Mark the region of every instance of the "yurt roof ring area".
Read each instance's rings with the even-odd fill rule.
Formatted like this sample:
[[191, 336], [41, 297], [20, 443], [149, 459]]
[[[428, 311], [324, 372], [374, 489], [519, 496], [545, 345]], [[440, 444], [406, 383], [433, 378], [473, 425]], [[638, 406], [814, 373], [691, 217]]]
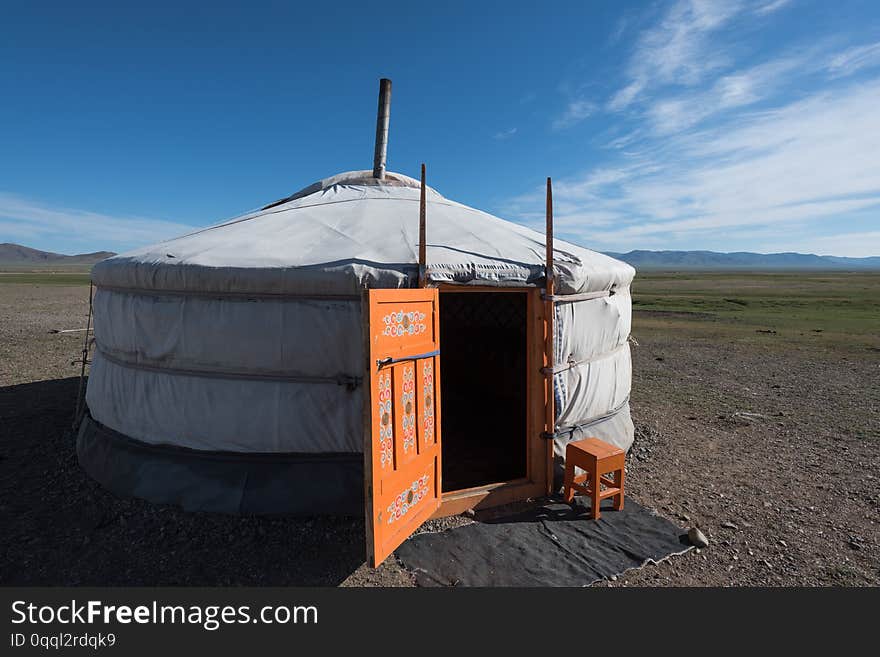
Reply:
[[392, 83], [381, 80], [373, 169], [336, 174], [250, 213], [180, 237], [105, 259], [91, 269], [94, 342], [85, 341], [91, 367], [78, 415], [77, 454], [83, 469], [112, 492], [190, 509], [231, 513], [366, 514], [369, 557], [377, 564], [426, 519], [548, 494], [557, 486], [566, 443], [590, 435], [628, 450], [634, 435], [629, 413], [631, 285], [635, 272], [630, 265], [552, 236], [552, 196], [548, 178], [546, 234], [448, 199], [427, 185], [424, 164], [420, 180], [386, 170]]

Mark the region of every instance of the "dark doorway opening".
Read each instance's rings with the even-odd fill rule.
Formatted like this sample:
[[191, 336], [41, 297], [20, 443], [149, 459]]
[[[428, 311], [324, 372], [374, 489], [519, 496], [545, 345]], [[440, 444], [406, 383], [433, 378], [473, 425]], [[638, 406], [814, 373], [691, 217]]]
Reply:
[[443, 490], [447, 492], [524, 478], [527, 472], [527, 294], [518, 292], [440, 292], [440, 315]]

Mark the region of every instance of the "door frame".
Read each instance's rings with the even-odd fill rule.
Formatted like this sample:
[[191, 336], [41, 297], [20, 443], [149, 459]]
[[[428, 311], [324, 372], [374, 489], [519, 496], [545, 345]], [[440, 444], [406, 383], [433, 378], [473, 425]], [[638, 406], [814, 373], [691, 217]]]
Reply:
[[546, 330], [545, 305], [541, 296], [541, 289], [536, 287], [504, 287], [439, 284], [439, 293], [517, 293], [526, 295], [527, 305], [526, 349], [527, 407], [526, 430], [527, 472], [525, 477], [508, 481], [496, 482], [470, 488], [442, 493], [442, 505], [431, 517], [436, 518], [459, 514], [469, 509], [482, 509], [549, 494], [552, 486], [553, 442], [543, 437], [546, 427], [546, 406], [548, 398], [548, 379], [542, 371], [546, 364]]

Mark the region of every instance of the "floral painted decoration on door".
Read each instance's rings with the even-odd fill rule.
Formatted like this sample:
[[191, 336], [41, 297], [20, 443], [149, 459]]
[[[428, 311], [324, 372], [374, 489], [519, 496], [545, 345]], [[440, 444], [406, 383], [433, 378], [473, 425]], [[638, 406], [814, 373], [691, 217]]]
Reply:
[[424, 361], [422, 372], [422, 387], [424, 398], [423, 441], [425, 445], [429, 445], [433, 442], [434, 432], [434, 413], [433, 402], [434, 398], [433, 373], [433, 364], [431, 360]]
[[416, 427], [415, 398], [415, 382], [414, 365], [410, 363], [403, 366], [401, 405], [403, 437], [403, 449], [405, 453], [410, 449], [415, 447]]
[[417, 504], [428, 495], [428, 474], [426, 474], [412, 482], [412, 484], [399, 494], [387, 508], [388, 520], [388, 524], [392, 523], [405, 515]]
[[384, 335], [392, 337], [402, 337], [420, 334], [425, 332], [427, 328], [424, 322], [426, 316], [424, 312], [399, 310], [388, 314], [382, 318], [385, 324]]
[[391, 371], [380, 372], [378, 379], [378, 396], [380, 452], [381, 468], [392, 465], [393, 430], [392, 413]]

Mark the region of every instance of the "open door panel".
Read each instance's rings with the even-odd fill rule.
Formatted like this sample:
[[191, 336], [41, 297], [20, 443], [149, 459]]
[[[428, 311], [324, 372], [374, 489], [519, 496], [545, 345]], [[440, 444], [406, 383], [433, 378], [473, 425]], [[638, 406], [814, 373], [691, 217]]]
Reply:
[[366, 398], [365, 463], [366, 536], [368, 562], [375, 568], [440, 507], [442, 486], [441, 475], [439, 302], [437, 289], [384, 289], [368, 291], [367, 336], [367, 375], [364, 380], [369, 382]]

